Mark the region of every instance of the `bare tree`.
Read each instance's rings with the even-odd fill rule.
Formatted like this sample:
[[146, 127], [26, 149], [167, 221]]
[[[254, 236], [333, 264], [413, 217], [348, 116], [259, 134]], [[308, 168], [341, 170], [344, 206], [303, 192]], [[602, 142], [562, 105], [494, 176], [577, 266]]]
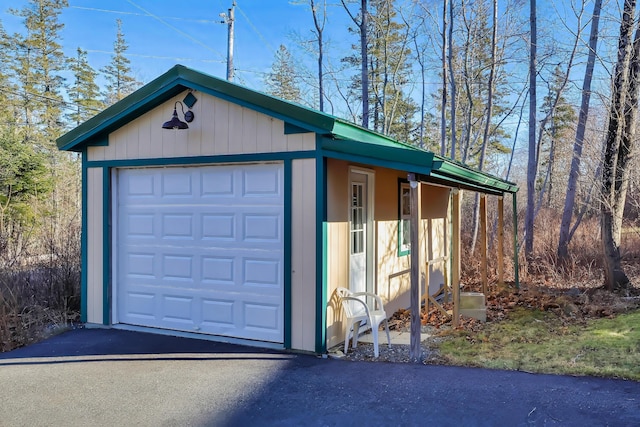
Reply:
[[[492, 0], [492, 28], [491, 51], [490, 72], [489, 72], [487, 97], [486, 118], [478, 166], [478, 170], [483, 170], [492, 121], [493, 109], [493, 97], [495, 82], [496, 66], [498, 61], [497, 54], [498, 16], [498, 0]], [[474, 204], [473, 224], [472, 253], [475, 248], [478, 232], [480, 205], [480, 200], [479, 193], [476, 193]]]
[[[323, 72], [323, 64], [324, 50], [323, 37], [326, 20], [326, 6], [327, 8], [326, 0], [321, 0], [317, 2], [314, 0], [309, 0], [314, 22], [315, 32], [318, 51], [318, 56], [317, 60], [318, 66], [318, 85], [319, 107], [320, 111], [324, 111], [324, 95]], [[322, 7], [322, 12], [318, 13], [318, 8]]]
[[593, 72], [595, 63], [599, 29], [599, 23], [602, 0], [596, 0], [594, 5], [589, 42], [589, 51], [582, 89], [582, 97], [581, 104], [573, 149], [573, 153], [567, 186], [567, 190], [564, 208], [562, 216], [559, 237], [559, 242], [557, 252], [560, 259], [566, 260], [568, 256], [568, 246], [573, 233], [569, 231], [575, 202], [577, 183], [580, 171], [581, 161], [586, 125], [589, 109]]
[[369, 125], [369, 105], [368, 56], [367, 23], [368, 19], [367, 0], [361, 0], [360, 14], [360, 19], [358, 20], [357, 16], [353, 14], [344, 0], [340, 1], [351, 19], [358, 28], [360, 36], [361, 64], [361, 75], [362, 119], [362, 126], [367, 129]]
[[535, 183], [537, 172], [536, 128], [537, 122], [536, 116], [537, 106], [536, 82], [537, 74], [537, 23], [536, 0], [530, 0], [530, 39], [529, 46], [530, 50], [529, 61], [529, 128], [528, 151], [527, 176], [527, 201], [525, 221], [525, 255], [529, 257], [533, 254], [534, 233]]
[[613, 78], [612, 97], [606, 136], [602, 173], [601, 230], [604, 261], [604, 282], [608, 289], [627, 286], [629, 282], [621, 263], [620, 245], [622, 226], [623, 210], [627, 192], [629, 171], [627, 167], [632, 149], [638, 105], [638, 75], [640, 68], [640, 29], [636, 30], [635, 41], [631, 41], [635, 22], [636, 0], [625, 0], [620, 28], [617, 61]]
[[450, 116], [451, 124], [451, 158], [455, 160], [456, 156], [456, 88], [455, 75], [453, 65], [453, 25], [454, 11], [453, 0], [449, 1], [449, 13], [450, 21], [449, 19], [448, 46], [448, 64], [450, 79], [450, 83], [449, 81], [451, 92], [450, 96], [451, 102], [451, 112]]
[[[447, 94], [447, 14], [448, 0], [443, 0], [442, 35], [442, 54], [441, 58], [442, 66], [442, 84], [441, 107], [441, 121], [440, 125], [441, 129], [441, 147], [440, 152], [442, 156], [446, 156], [446, 116]], [[454, 152], [452, 149], [452, 158], [454, 158]]]

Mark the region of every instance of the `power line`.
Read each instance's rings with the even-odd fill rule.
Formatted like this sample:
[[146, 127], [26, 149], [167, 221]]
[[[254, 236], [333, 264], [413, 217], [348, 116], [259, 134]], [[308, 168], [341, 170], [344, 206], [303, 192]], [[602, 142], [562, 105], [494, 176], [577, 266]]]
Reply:
[[241, 6], [236, 5], [237, 8], [240, 12], [251, 28], [259, 37], [265, 46], [270, 50], [272, 54], [276, 52], [275, 51], [274, 49], [260, 32], [255, 26], [244, 12], [240, 7]]
[[185, 37], [204, 48], [214, 53], [224, 59], [224, 56], [214, 49], [197, 39], [165, 21], [161, 18], [153, 14], [147, 10], [137, 4], [131, 0], [127, 0], [128, 3], [144, 12], [149, 16], [155, 19], [161, 23], [166, 26]]
[[89, 110], [97, 112], [101, 112], [103, 110], [83, 105], [77, 102], [73, 101], [66, 101], [62, 99], [58, 99], [35, 93], [22, 90], [22, 93], [16, 92], [5, 86], [0, 85], [0, 89], [5, 93], [11, 94], [17, 96], [23, 96], [28, 95], [50, 101], [56, 102], [69, 109], [76, 109], [79, 107]]
[[[124, 15], [134, 16], [149, 17], [154, 17], [150, 15], [145, 13], [140, 13], [123, 11], [106, 9], [88, 7], [78, 6], [68, 6], [71, 8], [75, 9], [91, 11]], [[219, 20], [215, 19], [212, 20], [204, 19], [182, 18], [180, 17], [161, 17], [161, 19], [200, 23], [207, 24], [215, 24], [219, 23]]]
[[[164, 59], [178, 61], [196, 61], [208, 63], [224, 63], [224, 60], [205, 59], [197, 58], [181, 58], [177, 57], [163, 56], [146, 54], [142, 54], [130, 53], [128, 52], [123, 55], [126, 57], [130, 56], [134, 57], [138, 57], [154, 59]], [[113, 51], [100, 50], [94, 49], [85, 49], [86, 52], [91, 53], [113, 54]]]

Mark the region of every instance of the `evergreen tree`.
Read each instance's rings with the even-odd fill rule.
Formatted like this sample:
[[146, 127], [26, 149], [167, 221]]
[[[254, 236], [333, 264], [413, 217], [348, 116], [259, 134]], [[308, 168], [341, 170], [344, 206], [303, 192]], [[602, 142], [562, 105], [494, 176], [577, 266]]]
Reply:
[[119, 101], [137, 89], [141, 84], [131, 74], [130, 60], [125, 55], [129, 47], [126, 42], [122, 29], [122, 20], [116, 19], [117, 30], [116, 39], [114, 43], [114, 52], [110, 63], [101, 70], [107, 81], [106, 90], [104, 94], [104, 100], [107, 105], [111, 105]]
[[66, 68], [65, 58], [60, 44], [61, 38], [60, 32], [65, 25], [58, 21], [63, 8], [68, 6], [67, 0], [32, 0], [21, 10], [10, 9], [10, 13], [23, 18], [26, 34], [16, 34], [8, 38], [12, 51], [12, 69], [21, 96], [20, 105], [23, 122], [26, 123], [25, 138], [31, 140], [48, 150], [55, 150], [55, 140], [62, 132], [61, 120], [63, 100], [61, 92], [64, 81], [61, 74]]
[[301, 91], [299, 85], [299, 80], [295, 70], [295, 66], [290, 53], [284, 45], [280, 45], [278, 51], [276, 52], [274, 62], [272, 66], [272, 70], [266, 77], [265, 82], [268, 94], [293, 102], [301, 103]]
[[418, 127], [413, 118], [418, 110], [417, 104], [405, 93], [409, 83], [411, 72], [409, 58], [411, 51], [408, 46], [409, 42], [407, 26], [397, 22], [397, 14], [394, 0], [372, 0], [371, 5], [371, 10], [369, 30], [369, 62], [370, 104], [372, 108], [373, 130], [404, 141], [410, 141], [412, 132]]
[[0, 104], [5, 107], [0, 109], [0, 129], [11, 124], [15, 123], [15, 115], [14, 108], [16, 88], [10, 78], [10, 70], [9, 66], [11, 59], [9, 54], [10, 50], [10, 40], [0, 21]]
[[68, 115], [69, 119], [77, 125], [85, 121], [104, 108], [103, 102], [99, 100], [100, 94], [99, 88], [95, 81], [98, 73], [90, 66], [87, 60], [87, 52], [78, 47], [76, 60], [72, 63], [70, 68], [74, 75], [74, 82], [70, 87], [68, 93], [70, 98], [74, 103], [76, 108], [74, 112]]
[[33, 201], [38, 198], [42, 199], [51, 192], [52, 186], [51, 176], [47, 168], [47, 159], [45, 153], [37, 149], [28, 141], [21, 139], [13, 126], [2, 126], [0, 130], [0, 243], [7, 238], [14, 225], [36, 220]]
[[557, 169], [558, 160], [564, 158], [565, 162], [560, 163], [565, 164], [571, 163], [568, 156], [570, 156], [568, 144], [570, 136], [568, 132], [572, 130], [577, 119], [574, 107], [569, 104], [562, 91], [562, 83], [566, 77], [560, 66], [555, 66], [553, 80], [541, 107], [542, 113], [550, 116], [541, 132], [543, 133], [537, 159], [547, 159], [540, 162], [544, 176], [538, 177], [538, 190], [540, 194], [538, 208], [541, 204], [542, 196], [547, 193], [547, 205], [551, 205], [553, 196], [554, 184], [559, 180], [567, 180], [566, 168]]

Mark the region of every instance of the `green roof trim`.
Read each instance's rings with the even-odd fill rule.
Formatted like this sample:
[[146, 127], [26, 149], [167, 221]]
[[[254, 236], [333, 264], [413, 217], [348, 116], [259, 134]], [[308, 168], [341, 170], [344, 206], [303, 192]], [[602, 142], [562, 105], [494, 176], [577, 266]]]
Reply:
[[61, 150], [82, 152], [87, 146], [108, 144], [108, 134], [186, 90], [196, 90], [234, 103], [284, 121], [286, 134], [312, 132], [317, 135], [317, 151], [320, 155], [360, 163], [396, 169], [419, 174], [423, 180], [492, 194], [517, 193], [517, 185], [486, 173], [474, 170], [469, 167], [415, 146], [404, 143], [328, 114], [290, 102], [193, 70], [182, 65], [176, 65], [160, 76], [123, 99], [57, 139], [57, 146]]
[[462, 188], [466, 185], [474, 191], [478, 191], [492, 193], [516, 193], [519, 187], [514, 183], [502, 179], [487, 173], [475, 170], [465, 165], [444, 157], [438, 155], [434, 155], [433, 169], [431, 175], [436, 178], [457, 183]]
[[[378, 144], [356, 140], [347, 140], [323, 138], [321, 146], [327, 157], [341, 158], [346, 160], [357, 161], [383, 167], [404, 170], [427, 175], [431, 172], [431, 167], [434, 153], [422, 150], [409, 150], [400, 145], [395, 146]], [[346, 156], [332, 155], [331, 152], [344, 154]]]
[[215, 77], [193, 70], [181, 65], [176, 65], [165, 73], [62, 136], [57, 141], [58, 149], [68, 151], [81, 151], [83, 145], [87, 145], [88, 140], [98, 135], [107, 134], [126, 124], [133, 119], [149, 111], [178, 94], [189, 89], [198, 90], [236, 103], [284, 120], [309, 132], [330, 133], [337, 118], [303, 106], [273, 97]]

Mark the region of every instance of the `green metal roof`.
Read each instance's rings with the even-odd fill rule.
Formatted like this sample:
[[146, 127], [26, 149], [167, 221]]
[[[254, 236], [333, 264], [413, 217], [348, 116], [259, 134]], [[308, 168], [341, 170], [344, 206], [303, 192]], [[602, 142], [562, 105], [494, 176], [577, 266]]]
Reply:
[[227, 81], [191, 69], [181, 65], [176, 65], [162, 75], [59, 138], [57, 142], [58, 149], [70, 151], [82, 151], [85, 146], [103, 143], [108, 134], [187, 89], [197, 90], [282, 120], [292, 129], [313, 132], [322, 136], [318, 148], [326, 156], [346, 159], [362, 163], [389, 167], [419, 174], [426, 181], [440, 182], [447, 185], [495, 194], [518, 191], [517, 185], [478, 171], [414, 146], [400, 142], [325, 113], [261, 93]]

